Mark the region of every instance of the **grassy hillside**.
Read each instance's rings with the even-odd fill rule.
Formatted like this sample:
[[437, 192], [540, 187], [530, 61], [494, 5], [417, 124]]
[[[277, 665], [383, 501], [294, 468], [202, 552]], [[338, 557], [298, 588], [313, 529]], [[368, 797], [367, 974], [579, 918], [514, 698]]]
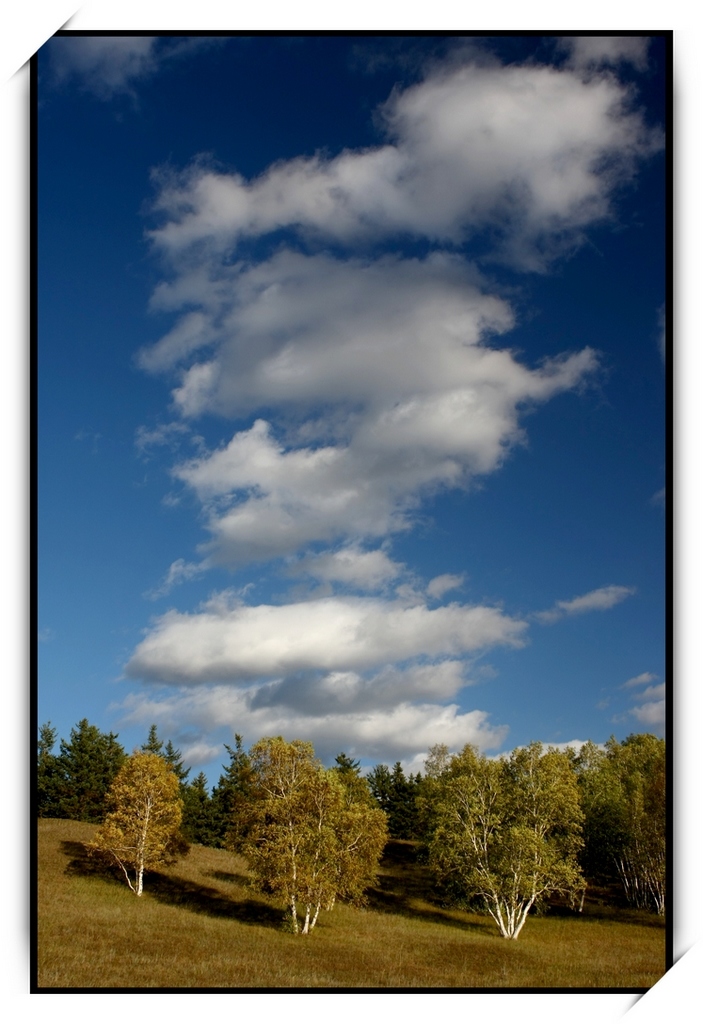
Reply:
[[186, 859], [145, 879], [145, 894], [138, 900], [119, 879], [100, 872], [86, 856], [83, 844], [90, 839], [96, 827], [72, 821], [45, 819], [39, 821], [39, 979], [40, 988], [449, 988], [646, 988], [655, 983], [664, 971], [664, 924], [652, 914], [607, 908], [588, 901], [582, 915], [554, 912], [529, 919], [517, 943], [502, 939], [489, 917], [443, 908], [433, 899], [429, 876], [414, 861], [410, 844], [390, 843], [381, 876], [365, 910], [339, 906], [323, 916], [310, 937], [297, 937], [282, 930], [283, 909], [249, 889], [245, 862], [227, 852], [194, 846]]

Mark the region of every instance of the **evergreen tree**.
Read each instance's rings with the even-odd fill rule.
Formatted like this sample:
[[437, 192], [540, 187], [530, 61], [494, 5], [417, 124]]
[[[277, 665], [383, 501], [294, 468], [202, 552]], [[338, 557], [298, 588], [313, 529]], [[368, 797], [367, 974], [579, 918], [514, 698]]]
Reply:
[[378, 764], [367, 774], [367, 779], [370, 790], [373, 796], [378, 804], [384, 812], [389, 813], [392, 797], [392, 789], [391, 774], [387, 765], [383, 764]]
[[185, 787], [190, 770], [184, 766], [180, 750], [176, 749], [170, 739], [165, 743], [159, 738], [156, 724], [151, 724], [146, 742], [140, 748], [142, 752], [155, 754], [162, 757], [176, 775], [182, 788]]
[[151, 724], [147, 740], [141, 747], [142, 752], [162, 755], [163, 747], [163, 743], [158, 736], [156, 724]]
[[87, 719], [82, 719], [71, 732], [69, 741], [61, 740], [60, 753], [57, 760], [60, 778], [61, 795], [58, 808], [60, 817], [96, 823], [102, 822], [105, 812], [105, 798], [110, 787], [125, 760], [125, 751], [117, 741], [117, 733], [102, 733], [96, 726], [90, 725]]
[[252, 777], [250, 759], [243, 747], [241, 735], [235, 734], [235, 749], [225, 744], [230, 760], [212, 793], [212, 810], [213, 830], [216, 840], [215, 845], [223, 847], [227, 845], [236, 844], [237, 838], [241, 838], [245, 825], [247, 803], [250, 796]]
[[419, 828], [418, 812], [415, 801], [417, 788], [416, 780], [411, 777], [406, 779], [400, 762], [396, 762], [392, 771], [385, 765], [377, 765], [367, 776], [369, 788], [375, 799], [388, 816], [388, 826], [390, 837], [398, 839], [417, 839]]
[[59, 817], [62, 792], [62, 778], [57, 756], [53, 752], [58, 731], [48, 722], [40, 727], [38, 746], [37, 773], [37, 812], [39, 817]]
[[412, 776], [406, 779], [400, 761], [394, 765], [390, 780], [390, 805], [388, 811], [388, 824], [390, 835], [395, 838], [404, 839], [413, 839], [417, 837], [418, 827], [418, 816], [415, 801], [417, 785]]
[[355, 761], [343, 752], [342, 752], [335, 757], [335, 769], [342, 773], [352, 773], [358, 776], [360, 775], [360, 762], [357, 760]]
[[213, 817], [213, 804], [208, 789], [207, 778], [202, 771], [187, 785], [181, 787], [181, 794], [183, 802], [183, 817], [182, 830], [185, 837], [190, 842], [206, 846], [216, 846], [218, 838]]
[[169, 738], [166, 744], [162, 755], [161, 755], [174, 772], [181, 786], [185, 788], [190, 769], [185, 767], [181, 755], [181, 751], [175, 748]]

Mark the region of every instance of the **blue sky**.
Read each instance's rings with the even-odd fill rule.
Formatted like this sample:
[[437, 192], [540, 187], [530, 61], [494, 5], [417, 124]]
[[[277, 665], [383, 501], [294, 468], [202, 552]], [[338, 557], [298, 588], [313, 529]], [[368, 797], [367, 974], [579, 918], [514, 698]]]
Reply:
[[429, 745], [475, 743], [492, 754], [535, 739], [557, 744], [664, 728], [664, 379], [662, 320], [665, 300], [664, 47], [661, 37], [57, 37], [39, 52], [39, 715], [65, 735], [82, 716], [117, 732], [128, 748], [142, 741], [152, 721], [213, 779], [235, 731], [249, 743], [272, 732], [311, 740], [326, 761], [342, 749], [370, 764], [399, 760], [416, 770]]

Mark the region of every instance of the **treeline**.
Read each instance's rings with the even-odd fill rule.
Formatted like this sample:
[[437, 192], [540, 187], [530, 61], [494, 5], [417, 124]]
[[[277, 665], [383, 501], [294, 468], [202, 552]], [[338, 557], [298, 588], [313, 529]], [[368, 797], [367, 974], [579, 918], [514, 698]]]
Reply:
[[[453, 756], [443, 744], [430, 749], [423, 774], [406, 775], [399, 761], [393, 767], [377, 765], [363, 776], [359, 762], [340, 752], [332, 769], [356, 805], [382, 809], [389, 837], [415, 841], [448, 896], [480, 904], [490, 912], [501, 905], [500, 872], [515, 878], [516, 867], [540, 859], [556, 865], [542, 893], [531, 890], [520, 905], [525, 914], [549, 893], [583, 893], [586, 883], [616, 888], [631, 905], [664, 913], [666, 884], [666, 773], [664, 740], [648, 734], [635, 734], [620, 742], [612, 738], [601, 748], [587, 742], [579, 752], [546, 750], [537, 743], [499, 759], [488, 758], [469, 747]], [[106, 819], [108, 792], [128, 756], [114, 733], [103, 733], [84, 718], [54, 752], [57, 735], [50, 722], [40, 728], [37, 769], [37, 805], [39, 816], [69, 818], [100, 824]], [[241, 850], [253, 803], [252, 751], [245, 750], [237, 734], [234, 746], [225, 745], [227, 760], [216, 786], [210, 788], [203, 772], [191, 780], [180, 751], [159, 736], [153, 725], [140, 751], [160, 756], [176, 776], [182, 808], [181, 833], [189, 843]], [[495, 917], [506, 937], [511, 929]]]

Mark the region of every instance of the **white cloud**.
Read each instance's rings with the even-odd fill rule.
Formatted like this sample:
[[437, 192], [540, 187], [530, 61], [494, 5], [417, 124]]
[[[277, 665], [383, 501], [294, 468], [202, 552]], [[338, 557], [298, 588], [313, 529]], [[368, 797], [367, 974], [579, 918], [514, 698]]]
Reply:
[[189, 684], [219, 681], [239, 683], [258, 678], [286, 676], [303, 671], [358, 671], [393, 662], [460, 655], [502, 644], [519, 645], [527, 623], [509, 617], [494, 607], [451, 605], [431, 610], [423, 606], [410, 606], [373, 598], [331, 597], [279, 606], [248, 606], [232, 601], [228, 595], [218, 595], [200, 612], [191, 614], [169, 611], [159, 618], [136, 649], [126, 668], [127, 675], [155, 682]]
[[569, 64], [575, 68], [584, 69], [607, 65], [612, 66], [625, 62], [631, 64], [640, 70], [646, 69], [649, 40], [646, 36], [576, 36], [572, 37], [563, 37], [560, 41], [563, 48], [570, 51]]
[[366, 677], [356, 672], [302, 673], [258, 687], [256, 691], [251, 691], [251, 707], [286, 707], [303, 714], [368, 713], [392, 708], [402, 703], [431, 702], [451, 699], [468, 684], [466, 663], [455, 660], [445, 660], [428, 664], [416, 664], [400, 668], [390, 665]]
[[533, 617], [544, 624], [551, 624], [567, 616], [577, 615], [596, 610], [608, 610], [636, 592], [632, 587], [609, 585], [595, 590], [570, 600], [557, 601], [552, 609], [535, 613]]
[[547, 251], [573, 241], [584, 226], [609, 215], [609, 196], [615, 182], [631, 175], [634, 161], [662, 144], [626, 104], [627, 92], [611, 75], [584, 79], [574, 71], [532, 64], [504, 66], [485, 62], [437, 67], [423, 82], [392, 93], [380, 112], [388, 143], [359, 151], [346, 150], [330, 160], [317, 155], [278, 163], [254, 181], [197, 167], [182, 176], [163, 181], [156, 208], [167, 216], [167, 223], [152, 233], [162, 250], [175, 254], [204, 239], [223, 250], [241, 238], [290, 227], [347, 243], [406, 231], [446, 243], [457, 243], [489, 226], [505, 257], [522, 266], [543, 267]]
[[85, 90], [103, 100], [109, 100], [120, 94], [135, 95], [134, 84], [156, 73], [166, 63], [174, 59], [186, 56], [204, 48], [221, 45], [225, 41], [214, 37], [171, 38], [143, 35], [95, 35], [91, 36], [55, 36], [46, 43], [54, 83], [61, 85], [74, 80]]
[[633, 698], [638, 703], [631, 709], [630, 713], [640, 724], [657, 732], [663, 731], [666, 717], [666, 686], [663, 682], [654, 686], [648, 686]]
[[390, 559], [386, 553], [380, 549], [365, 551], [353, 545], [334, 551], [327, 551], [303, 558], [289, 566], [289, 571], [296, 574], [305, 573], [319, 580], [330, 583], [337, 582], [368, 591], [376, 590], [383, 587], [402, 573], [405, 566]]
[[[540, 741], [545, 752], [550, 749], [554, 749], [563, 753], [569, 750], [574, 751], [577, 755], [586, 742], [591, 742], [578, 739], [574, 739], [569, 741], [555, 743], [550, 741]], [[494, 756], [497, 758], [502, 757], [507, 757], [515, 750], [525, 749], [524, 744], [519, 746], [506, 750]], [[596, 744], [600, 749], [604, 749], [603, 744]]]
[[442, 574], [432, 579], [427, 587], [427, 593], [431, 598], [439, 599], [448, 591], [462, 586], [464, 579], [464, 574]]
[[180, 557], [172, 563], [164, 579], [160, 585], [144, 594], [150, 599], [155, 600], [168, 594], [173, 587], [183, 582], [191, 580], [200, 576], [207, 570], [208, 566], [206, 562], [198, 563], [189, 563]]
[[199, 311], [191, 311], [183, 316], [174, 327], [153, 346], [138, 353], [137, 362], [140, 367], [149, 372], [158, 372], [169, 368], [185, 359], [194, 352], [210, 343], [217, 336], [206, 315]]
[[214, 563], [237, 564], [292, 554], [309, 543], [381, 537], [410, 525], [412, 508], [425, 493], [443, 486], [465, 486], [473, 476], [493, 472], [524, 437], [519, 417], [526, 408], [579, 385], [598, 365], [590, 348], [529, 369], [508, 350], [488, 346], [489, 337], [513, 326], [513, 315], [506, 302], [479, 289], [476, 272], [454, 256], [436, 254], [425, 260], [388, 258], [373, 262], [335, 260], [326, 255], [310, 257], [284, 250], [260, 265], [220, 268], [230, 285], [222, 302], [208, 310], [208, 323], [221, 325], [213, 357], [186, 370], [173, 398], [184, 415], [242, 416], [264, 407], [297, 417], [285, 441], [276, 439], [270, 423], [260, 419], [220, 449], [175, 467], [174, 474], [194, 489], [205, 504], [213, 541], [207, 552]]
[[[223, 757], [222, 745], [215, 745], [202, 740], [184, 745], [182, 749], [182, 758], [185, 765], [194, 768], [204, 765], [218, 757]], [[194, 776], [191, 772], [191, 782]]]
[[637, 676], [629, 679], [622, 685], [626, 688], [634, 687], [651, 683], [657, 678], [655, 674], [648, 672], [644, 672]]
[[[588, 226], [610, 217], [613, 190], [633, 175], [637, 163], [662, 145], [633, 107], [631, 93], [609, 72], [583, 72], [583, 67], [505, 66], [465, 51], [405, 90], [396, 89], [378, 113], [385, 140], [374, 148], [279, 161], [254, 180], [213, 170], [201, 160], [182, 174], [156, 174], [158, 226], [150, 235], [169, 276], [152, 293], [152, 310], [175, 315], [171, 330], [137, 356], [142, 370], [170, 375], [174, 411], [183, 419], [219, 418], [236, 423], [221, 445], [175, 465], [172, 476], [198, 497], [209, 541], [201, 547], [202, 562], [174, 561], [160, 592], [206, 567], [236, 567], [281, 558], [288, 575], [305, 575], [320, 583], [308, 600], [253, 606], [227, 591], [192, 613], [170, 611], [153, 622], [125, 668], [129, 677], [178, 689], [167, 696], [132, 695], [125, 708], [136, 720], [189, 722], [196, 746], [210, 747], [212, 729], [230, 728], [253, 740], [270, 733], [311, 739], [322, 756], [339, 752], [413, 763], [434, 743], [501, 747], [508, 729], [490, 725], [486, 711], [461, 711], [456, 697], [469, 683], [470, 661], [495, 645], [521, 645], [528, 625], [496, 608], [458, 604], [427, 607], [464, 582], [459, 574], [436, 575], [422, 593], [420, 581], [388, 554], [391, 535], [415, 526], [423, 500], [444, 488], [469, 487], [478, 477], [497, 471], [514, 448], [525, 442], [524, 418], [537, 404], [587, 383], [599, 364], [592, 348], [529, 364], [499, 340], [516, 325], [507, 296], [458, 250], [468, 242], [476, 258], [506, 262], [516, 269], [545, 271], [557, 254], [574, 251]], [[545, 622], [618, 603], [634, 591], [611, 585], [537, 614]], [[429, 242], [429, 254], [419, 259], [399, 255], [408, 236]], [[143, 445], [175, 442], [177, 430], [142, 434]], [[264, 237], [284, 228], [285, 246]], [[394, 248], [380, 256], [379, 242]]]
[[460, 749], [469, 742], [482, 750], [491, 749], [503, 744], [508, 731], [506, 726], [491, 726], [487, 713], [479, 710], [463, 712], [455, 705], [401, 703], [389, 708], [373, 711], [309, 715], [293, 712], [289, 707], [267, 706], [252, 707], [250, 691], [223, 686], [206, 686], [196, 690], [178, 690], [165, 696], [129, 695], [122, 704], [123, 722], [130, 724], [148, 724], [157, 720], [165, 732], [186, 726], [205, 737], [224, 727], [243, 736], [246, 746], [266, 735], [283, 735], [286, 739], [302, 738], [313, 742], [317, 755], [329, 761], [343, 749], [349, 756], [383, 760], [391, 763], [397, 759], [408, 761], [424, 753], [435, 743], [445, 743], [452, 749]]
[[129, 92], [134, 81], [152, 73], [156, 67], [155, 50], [157, 39], [149, 36], [92, 36], [70, 37], [62, 36], [51, 39], [48, 44], [52, 69], [57, 81], [61, 83], [72, 78], [78, 79], [88, 90], [103, 99], [108, 99], [119, 93]]

